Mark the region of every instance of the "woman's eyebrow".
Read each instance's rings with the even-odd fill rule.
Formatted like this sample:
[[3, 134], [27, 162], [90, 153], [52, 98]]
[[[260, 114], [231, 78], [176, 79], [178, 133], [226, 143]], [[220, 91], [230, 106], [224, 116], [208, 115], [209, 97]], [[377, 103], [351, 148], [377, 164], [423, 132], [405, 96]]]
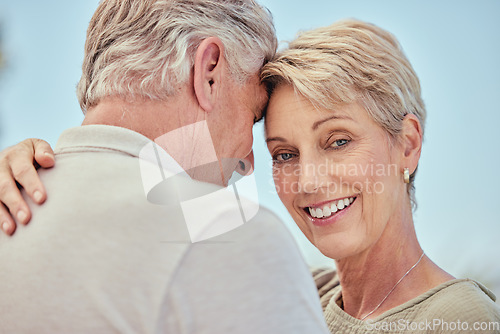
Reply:
[[322, 124], [330, 120], [335, 119], [343, 119], [352, 120], [352, 118], [347, 115], [333, 115], [321, 120], [320, 120], [314, 123], [312, 127], [313, 130], [315, 130]]
[[266, 143], [268, 143], [272, 141], [286, 142], [286, 140], [282, 137], [269, 137], [271, 138], [266, 138]]

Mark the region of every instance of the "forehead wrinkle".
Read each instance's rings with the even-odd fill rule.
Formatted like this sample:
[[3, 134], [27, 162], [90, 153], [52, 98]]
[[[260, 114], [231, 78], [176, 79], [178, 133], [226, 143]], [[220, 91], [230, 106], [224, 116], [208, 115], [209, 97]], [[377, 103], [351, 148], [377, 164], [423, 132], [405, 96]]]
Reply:
[[322, 124], [328, 121], [335, 119], [343, 119], [352, 120], [352, 118], [346, 115], [332, 115], [326, 118], [315, 122], [312, 126], [312, 130], [317, 130], [318, 127]]
[[266, 138], [266, 143], [268, 143], [272, 141], [286, 142], [286, 139], [282, 138], [284, 137], [276, 137]]

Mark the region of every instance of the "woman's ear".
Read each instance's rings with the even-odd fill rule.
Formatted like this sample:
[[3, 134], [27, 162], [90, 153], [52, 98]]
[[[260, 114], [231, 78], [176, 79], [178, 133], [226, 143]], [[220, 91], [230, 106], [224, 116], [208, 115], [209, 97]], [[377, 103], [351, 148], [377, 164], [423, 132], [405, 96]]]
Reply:
[[220, 86], [223, 68], [223, 43], [218, 37], [210, 37], [203, 40], [197, 49], [195, 56], [193, 74], [193, 82], [195, 95], [201, 108], [207, 112], [209, 112], [213, 109], [216, 102], [218, 90]]
[[413, 174], [417, 167], [420, 158], [423, 139], [423, 130], [421, 126], [420, 122], [416, 116], [412, 114], [407, 114], [403, 121], [403, 125], [401, 135], [403, 153], [402, 160], [402, 168], [409, 168], [410, 174]]

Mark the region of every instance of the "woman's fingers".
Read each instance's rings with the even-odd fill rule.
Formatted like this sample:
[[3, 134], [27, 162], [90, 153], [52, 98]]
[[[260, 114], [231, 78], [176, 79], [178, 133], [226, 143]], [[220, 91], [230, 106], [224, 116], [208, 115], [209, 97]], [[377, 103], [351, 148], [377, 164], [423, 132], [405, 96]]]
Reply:
[[[46, 191], [38, 175], [36, 168], [38, 166], [45, 168], [51, 168], [55, 163], [53, 150], [48, 143], [39, 139], [28, 139], [13, 147], [18, 149], [12, 151], [8, 157], [9, 163], [9, 167], [16, 182], [22, 187], [35, 203], [42, 204], [46, 199]], [[0, 196], [0, 201], [3, 201]], [[9, 209], [12, 208], [8, 205]]]
[[7, 175], [1, 170], [0, 175], [0, 227], [6, 234], [10, 235], [16, 230], [16, 223], [27, 224], [29, 221], [31, 213], [28, 207], [15, 183], [11, 174]]
[[28, 139], [32, 141], [32, 143], [34, 152], [35, 160], [41, 168], [49, 168], [54, 166], [55, 162], [55, 158], [54, 153], [50, 145], [45, 141], [41, 139]]
[[12, 218], [11, 214], [8, 210], [4, 205], [0, 204], [0, 228], [4, 233], [8, 235], [12, 235], [14, 232], [16, 228], [16, 224]]
[[0, 153], [0, 228], [9, 235], [13, 233], [16, 227], [15, 222], [24, 224], [28, 223], [31, 217], [31, 213], [27, 204], [20, 192], [18, 186], [23, 187], [28, 195], [32, 198], [34, 202], [40, 204], [44, 202], [46, 198], [46, 192], [44, 187], [39, 178], [36, 168], [39, 165], [46, 168], [52, 167], [55, 163], [53, 151], [48, 143], [39, 139], [27, 139], [20, 143], [7, 149]]

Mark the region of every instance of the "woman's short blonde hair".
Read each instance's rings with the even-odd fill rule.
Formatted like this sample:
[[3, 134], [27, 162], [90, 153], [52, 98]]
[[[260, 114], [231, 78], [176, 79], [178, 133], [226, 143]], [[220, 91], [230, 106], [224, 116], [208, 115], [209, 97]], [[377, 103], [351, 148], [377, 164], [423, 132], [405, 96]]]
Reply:
[[153, 99], [162, 99], [175, 93], [177, 88], [188, 80], [193, 65], [196, 49], [204, 39], [214, 36], [220, 38], [225, 47], [224, 55], [229, 64], [229, 68], [234, 78], [241, 83], [259, 71], [262, 65], [275, 56], [277, 45], [277, 41], [271, 15], [269, 11], [252, 0], [102, 0], [89, 24], [81, 79], [77, 88], [77, 94], [83, 113], [105, 96], [135, 96]]
[[[329, 26], [299, 33], [296, 39], [289, 44], [288, 48], [280, 52], [275, 59], [264, 67], [261, 78], [268, 86], [270, 93], [279, 85], [284, 84], [292, 85], [297, 93], [303, 96], [316, 106], [325, 109], [334, 109], [339, 103], [350, 103], [356, 101], [361, 103], [371, 117], [389, 134], [392, 139], [397, 140], [402, 127], [402, 122], [406, 114], [414, 114], [419, 120], [423, 129], [425, 123], [426, 111], [421, 95], [421, 90], [418, 78], [395, 37], [388, 32], [374, 25], [356, 20], [350, 19], [337, 22]], [[415, 204], [413, 173], [408, 190], [412, 204]]]

